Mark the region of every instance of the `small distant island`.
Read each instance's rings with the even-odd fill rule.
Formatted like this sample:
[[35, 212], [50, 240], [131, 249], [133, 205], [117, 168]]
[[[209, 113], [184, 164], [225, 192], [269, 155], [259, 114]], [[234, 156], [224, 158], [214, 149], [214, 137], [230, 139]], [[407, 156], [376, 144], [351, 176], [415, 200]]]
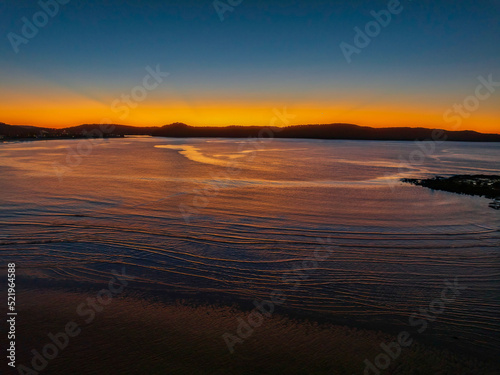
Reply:
[[260, 136], [278, 138], [313, 139], [362, 140], [401, 141], [430, 141], [437, 138], [441, 141], [474, 142], [500, 142], [500, 134], [488, 134], [471, 131], [450, 131], [418, 127], [413, 128], [405, 127], [376, 128], [342, 123], [298, 125], [284, 127], [264, 126], [243, 126], [235, 125], [222, 127], [206, 126], [192, 126], [182, 123], [176, 123], [155, 127], [142, 127], [114, 124], [87, 124], [59, 129], [51, 128], [44, 128], [27, 125], [11, 125], [0, 122], [0, 141], [23, 140], [35, 140], [87, 138], [95, 137], [112, 138], [123, 137], [129, 135], [144, 135], [162, 137], [191, 138], [256, 138]]
[[414, 184], [414, 185], [426, 187], [431, 189], [475, 196], [481, 196], [495, 200], [489, 206], [496, 209], [500, 209], [500, 176], [496, 175], [453, 175], [455, 176], [447, 177], [437, 176], [432, 178], [424, 179], [402, 179], [402, 182]]

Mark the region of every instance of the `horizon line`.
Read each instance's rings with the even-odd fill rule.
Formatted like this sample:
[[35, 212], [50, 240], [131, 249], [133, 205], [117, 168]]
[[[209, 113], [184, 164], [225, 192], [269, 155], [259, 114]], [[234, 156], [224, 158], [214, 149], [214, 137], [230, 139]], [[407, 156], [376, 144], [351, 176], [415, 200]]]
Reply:
[[160, 128], [177, 124], [184, 125], [195, 128], [216, 128], [239, 127], [276, 128], [283, 128], [305, 126], [317, 126], [340, 125], [347, 125], [375, 129], [417, 129], [440, 130], [451, 132], [471, 132], [488, 135], [500, 135], [500, 133], [491, 133], [468, 129], [459, 130], [455, 129], [448, 129], [436, 127], [416, 126], [403, 126], [397, 125], [391, 126], [389, 125], [381, 126], [359, 125], [361, 124], [343, 122], [321, 123], [308, 123], [289, 125], [240, 125], [236, 124], [224, 125], [192, 125], [182, 122], [173, 122], [168, 124], [148, 126], [127, 125], [129, 124], [107, 122], [105, 123], [82, 123], [75, 125], [60, 127], [51, 127], [27, 124], [11, 124], [3, 122], [0, 122], [0, 124], [23, 127], [32, 127], [46, 129], [61, 130], [73, 128], [81, 126], [99, 126], [104, 125], [125, 126], [135, 128]]

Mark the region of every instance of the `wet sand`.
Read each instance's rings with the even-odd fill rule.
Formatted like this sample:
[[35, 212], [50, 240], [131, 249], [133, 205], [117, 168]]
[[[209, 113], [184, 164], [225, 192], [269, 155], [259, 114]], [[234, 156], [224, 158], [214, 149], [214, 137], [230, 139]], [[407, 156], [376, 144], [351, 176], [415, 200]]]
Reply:
[[[76, 323], [80, 331], [54, 359], [47, 361], [47, 365], [40, 373], [55, 374], [222, 374], [363, 374], [366, 358], [373, 362], [382, 351], [380, 344], [395, 341], [395, 337], [384, 333], [316, 323], [311, 321], [297, 321], [275, 313], [265, 319], [241, 342], [234, 346], [234, 354], [230, 353], [222, 337], [225, 332], [236, 334], [239, 318], [248, 322], [248, 312], [226, 307], [187, 305], [181, 302], [169, 305], [132, 298], [114, 298], [96, 314], [89, 325], [85, 321], [91, 314], [80, 316], [76, 309], [89, 298], [96, 298], [96, 293], [73, 293], [54, 290], [22, 291], [18, 296], [18, 365], [23, 364], [31, 368], [32, 348], [42, 353], [45, 345], [52, 342], [47, 333], [56, 335], [64, 330], [69, 321]], [[400, 355], [380, 374], [498, 374], [495, 370], [476, 360], [453, 354], [445, 350], [438, 350], [415, 342], [408, 348], [403, 348]]]

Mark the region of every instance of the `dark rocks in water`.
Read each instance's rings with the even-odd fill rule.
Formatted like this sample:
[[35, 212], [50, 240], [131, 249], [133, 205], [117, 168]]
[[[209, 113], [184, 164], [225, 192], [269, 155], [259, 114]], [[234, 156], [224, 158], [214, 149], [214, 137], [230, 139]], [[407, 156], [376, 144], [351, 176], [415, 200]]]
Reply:
[[500, 210], [500, 199], [498, 198], [496, 199], [492, 202], [489, 204], [489, 208], [490, 207], [494, 209]]
[[490, 204], [490, 207], [495, 208], [500, 207], [499, 197], [500, 199], [500, 176], [496, 175], [454, 175], [456, 176], [446, 177], [438, 176], [427, 179], [402, 179], [402, 182], [414, 184], [414, 185], [426, 187], [431, 189], [475, 196], [482, 196], [488, 198], [495, 199], [495, 201]]

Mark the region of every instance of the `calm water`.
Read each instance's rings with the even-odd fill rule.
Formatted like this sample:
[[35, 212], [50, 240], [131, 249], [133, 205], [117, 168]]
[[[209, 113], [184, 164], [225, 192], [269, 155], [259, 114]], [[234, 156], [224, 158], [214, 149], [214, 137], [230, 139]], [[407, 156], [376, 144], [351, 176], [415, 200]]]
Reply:
[[[428, 339], [478, 351], [490, 351], [500, 346], [500, 232], [500, 211], [491, 210], [486, 199], [433, 191], [397, 182], [400, 177], [466, 173], [500, 174], [500, 144], [446, 143], [409, 168], [400, 166], [418, 148], [413, 142], [278, 140], [257, 144], [238, 140], [142, 138], [104, 140], [91, 150], [81, 147], [86, 156], [74, 156], [80, 141], [46, 141], [0, 145], [1, 206], [0, 241], [3, 262], [15, 261], [23, 278], [65, 285], [83, 285], [108, 281], [111, 270], [123, 266], [137, 278], [132, 287], [139, 293], [208, 300], [251, 302], [254, 298], [267, 299], [273, 290], [280, 289], [288, 296], [282, 311], [319, 316], [332, 321], [373, 328], [401, 329], [408, 325], [408, 317], [439, 297], [445, 281], [457, 278], [466, 288], [455, 302], [448, 305], [427, 333]], [[329, 237], [334, 250], [323, 262], [302, 264], [315, 252], [326, 256], [328, 248], [320, 243]], [[289, 282], [291, 270], [299, 268], [308, 276], [296, 285]]]

